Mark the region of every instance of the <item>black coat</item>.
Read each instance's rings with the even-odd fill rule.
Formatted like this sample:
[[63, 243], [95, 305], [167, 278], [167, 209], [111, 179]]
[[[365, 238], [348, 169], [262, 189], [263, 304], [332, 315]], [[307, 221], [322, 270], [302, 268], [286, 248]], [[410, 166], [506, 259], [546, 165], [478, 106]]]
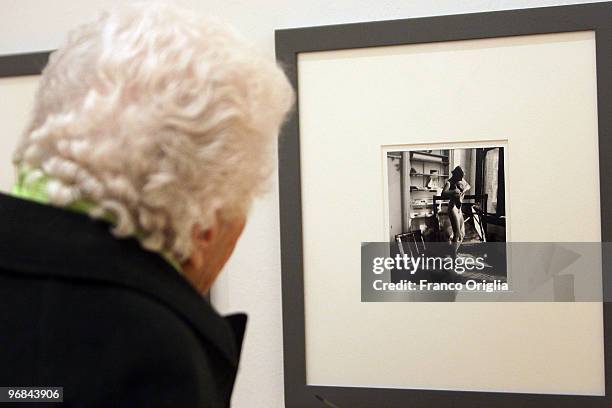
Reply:
[[235, 378], [246, 320], [243, 314], [223, 318], [160, 256], [142, 249], [135, 239], [118, 239], [112, 236], [107, 223], [92, 220], [86, 215], [0, 194], [0, 386], [64, 386], [64, 407], [228, 407]]

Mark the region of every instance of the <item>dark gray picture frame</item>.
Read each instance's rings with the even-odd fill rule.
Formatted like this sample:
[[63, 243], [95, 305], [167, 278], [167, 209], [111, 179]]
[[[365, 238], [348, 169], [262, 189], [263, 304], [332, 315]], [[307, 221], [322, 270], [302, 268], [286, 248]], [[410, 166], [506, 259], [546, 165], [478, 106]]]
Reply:
[[[277, 30], [276, 35], [276, 54], [294, 87], [299, 92], [297, 81], [298, 68], [297, 57], [299, 53], [408, 44], [413, 44], [591, 30], [595, 32], [596, 40], [600, 184], [602, 242], [612, 242], [612, 182], [609, 176], [612, 169], [612, 2], [598, 3], [446, 16]], [[536, 408], [612, 407], [612, 305], [604, 302], [605, 396], [548, 395], [511, 393], [392, 389], [308, 385], [306, 381], [306, 368], [302, 228], [302, 208], [300, 174], [300, 136], [298, 116], [299, 105], [283, 129], [279, 144], [279, 165], [283, 314], [285, 401], [288, 408], [327, 406], [339, 408], [381, 407], [492, 408]], [[612, 262], [604, 257], [603, 264], [604, 299], [610, 299], [612, 282]]]
[[43, 52], [26, 53], [22, 54], [0, 55], [0, 78], [14, 77], [32, 75], [39, 75], [47, 64], [51, 51], [41, 51]]

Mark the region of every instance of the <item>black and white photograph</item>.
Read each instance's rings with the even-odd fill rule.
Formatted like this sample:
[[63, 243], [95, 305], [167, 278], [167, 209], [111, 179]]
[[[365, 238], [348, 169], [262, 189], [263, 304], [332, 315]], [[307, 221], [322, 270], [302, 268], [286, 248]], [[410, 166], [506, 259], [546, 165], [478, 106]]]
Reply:
[[[495, 246], [484, 246], [478, 244], [490, 242], [506, 242], [505, 158], [503, 145], [490, 145], [481, 147], [459, 148], [438, 148], [413, 150], [386, 151], [387, 171], [387, 190], [389, 241], [397, 243], [399, 251], [413, 256], [434, 251], [438, 254], [443, 247], [451, 257], [478, 257]], [[505, 267], [491, 267], [479, 272], [477, 276], [463, 276], [463, 278], [487, 280], [505, 280]]]

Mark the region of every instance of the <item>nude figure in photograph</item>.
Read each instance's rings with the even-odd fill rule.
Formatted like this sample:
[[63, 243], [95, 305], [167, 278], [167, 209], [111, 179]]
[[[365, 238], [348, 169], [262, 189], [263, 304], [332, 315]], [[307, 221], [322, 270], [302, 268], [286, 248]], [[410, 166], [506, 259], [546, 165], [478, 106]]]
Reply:
[[465, 236], [465, 222], [461, 208], [463, 199], [466, 192], [472, 187], [463, 179], [464, 175], [464, 171], [459, 165], [452, 170], [450, 178], [445, 183], [442, 193], [442, 197], [449, 199], [448, 208], [448, 213], [451, 223], [453, 234], [451, 240], [453, 247], [454, 254], [456, 255], [461, 244]]

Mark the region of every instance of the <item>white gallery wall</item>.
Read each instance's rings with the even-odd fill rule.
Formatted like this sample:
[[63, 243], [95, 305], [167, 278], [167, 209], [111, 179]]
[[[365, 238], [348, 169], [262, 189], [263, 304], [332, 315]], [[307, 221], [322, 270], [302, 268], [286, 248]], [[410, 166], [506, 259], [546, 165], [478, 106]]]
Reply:
[[[280, 258], [277, 181], [273, 180], [270, 193], [255, 204], [245, 232], [234, 254], [215, 288], [214, 301], [221, 312], [246, 311], [250, 317], [249, 326], [243, 352], [243, 359], [232, 406], [242, 408], [270, 408], [283, 407], [283, 386]], [[274, 29], [283, 28], [473, 12], [581, 3], [586, 1], [490, 0], [411, 0], [300, 0], [226, 0], [222, 1], [190, 0], [177, 2], [189, 6], [202, 13], [214, 14], [233, 23], [272, 57], [274, 53]], [[97, 10], [126, 1], [116, 0], [55, 0], [51, 2], [36, 0], [0, 0], [0, 55], [53, 49], [58, 46], [69, 28], [93, 17]], [[13, 177], [10, 158], [25, 119], [33, 91], [33, 81], [27, 78], [22, 80], [0, 81], [0, 190], [7, 191]]]

